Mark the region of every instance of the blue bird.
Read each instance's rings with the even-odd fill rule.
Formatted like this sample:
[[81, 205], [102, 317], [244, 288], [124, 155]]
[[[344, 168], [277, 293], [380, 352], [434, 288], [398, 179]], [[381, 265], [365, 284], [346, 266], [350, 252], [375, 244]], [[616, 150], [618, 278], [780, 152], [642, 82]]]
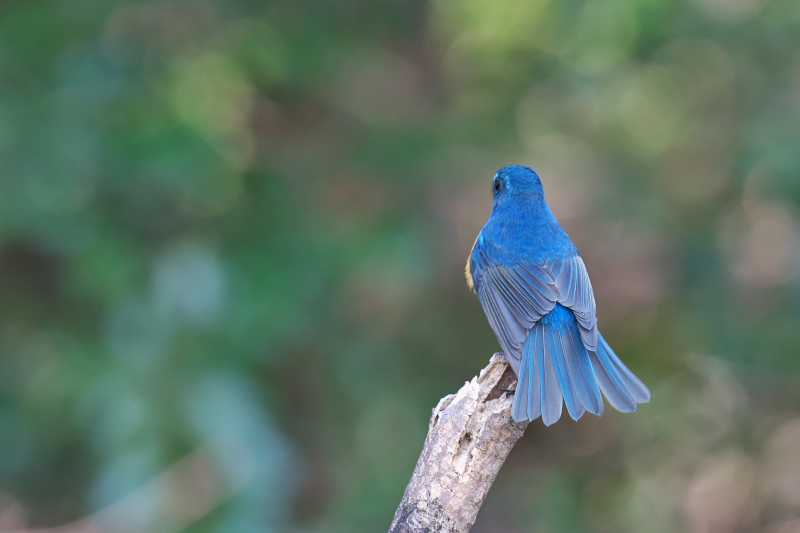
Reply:
[[469, 287], [476, 292], [490, 324], [518, 379], [511, 415], [516, 422], [541, 418], [548, 427], [562, 416], [562, 399], [572, 419], [577, 420], [587, 411], [599, 416], [603, 411], [602, 393], [613, 407], [622, 412], [635, 412], [638, 403], [649, 402], [650, 391], [620, 360], [598, 331], [594, 295], [585, 265], [576, 247], [556, 219], [545, 200], [542, 184], [536, 172], [526, 166], [513, 165], [500, 168], [493, 180], [494, 198], [491, 213], [476, 240], [467, 262], [465, 273]]

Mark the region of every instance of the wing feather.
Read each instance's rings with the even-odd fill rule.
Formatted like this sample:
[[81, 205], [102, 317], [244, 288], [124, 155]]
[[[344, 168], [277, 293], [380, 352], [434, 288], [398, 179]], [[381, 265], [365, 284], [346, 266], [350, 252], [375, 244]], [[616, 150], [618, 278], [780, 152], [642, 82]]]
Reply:
[[527, 263], [521, 263], [512, 266], [488, 262], [484, 241], [479, 237], [476, 241], [468, 262], [468, 278], [472, 281], [493, 329], [496, 334], [514, 369], [518, 373], [525, 340], [532, 327], [558, 303], [570, 309], [578, 321], [580, 336], [587, 350], [597, 351], [597, 326], [595, 301], [590, 280], [581, 256], [576, 256], [542, 265]]
[[578, 322], [580, 329], [581, 338], [589, 351], [597, 351], [597, 332], [596, 305], [590, 280], [583, 261], [579, 255], [565, 260], [553, 269], [556, 274], [556, 285], [560, 292], [558, 303], [572, 310]]

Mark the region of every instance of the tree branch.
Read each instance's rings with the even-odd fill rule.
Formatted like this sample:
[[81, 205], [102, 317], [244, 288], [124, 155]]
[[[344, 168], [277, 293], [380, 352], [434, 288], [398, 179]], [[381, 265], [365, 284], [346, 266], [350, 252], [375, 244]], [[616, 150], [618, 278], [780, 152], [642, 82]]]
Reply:
[[514, 385], [516, 377], [502, 354], [494, 354], [489, 365], [455, 394], [444, 397], [433, 410], [425, 443], [417, 464], [389, 529], [389, 533], [467, 533], [474, 523], [478, 512], [496, 476], [515, 443], [521, 437], [528, 422], [516, 423], [511, 418], [512, 397], [500, 390]]

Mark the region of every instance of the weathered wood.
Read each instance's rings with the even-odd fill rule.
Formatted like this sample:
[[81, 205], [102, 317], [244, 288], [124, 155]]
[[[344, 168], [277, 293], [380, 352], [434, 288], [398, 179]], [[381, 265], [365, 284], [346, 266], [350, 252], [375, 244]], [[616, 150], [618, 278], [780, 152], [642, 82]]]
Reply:
[[488, 366], [456, 393], [443, 397], [433, 411], [426, 440], [413, 474], [392, 522], [389, 533], [465, 533], [469, 531], [485, 498], [501, 467], [517, 440], [521, 437], [528, 422], [516, 423], [511, 418], [512, 398], [500, 389], [514, 386], [516, 379], [503, 354], [494, 354]]

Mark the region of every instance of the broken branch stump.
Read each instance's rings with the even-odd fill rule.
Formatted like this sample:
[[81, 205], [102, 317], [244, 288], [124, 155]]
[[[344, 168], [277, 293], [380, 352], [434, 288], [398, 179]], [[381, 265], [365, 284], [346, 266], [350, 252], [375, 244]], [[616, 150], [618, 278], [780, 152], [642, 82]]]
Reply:
[[389, 529], [389, 533], [467, 533], [474, 523], [478, 512], [503, 463], [528, 424], [514, 422], [511, 417], [511, 406], [514, 398], [500, 390], [515, 385], [516, 377], [502, 354], [494, 354], [486, 368], [454, 394], [443, 397], [433, 411], [425, 443], [414, 471]]

